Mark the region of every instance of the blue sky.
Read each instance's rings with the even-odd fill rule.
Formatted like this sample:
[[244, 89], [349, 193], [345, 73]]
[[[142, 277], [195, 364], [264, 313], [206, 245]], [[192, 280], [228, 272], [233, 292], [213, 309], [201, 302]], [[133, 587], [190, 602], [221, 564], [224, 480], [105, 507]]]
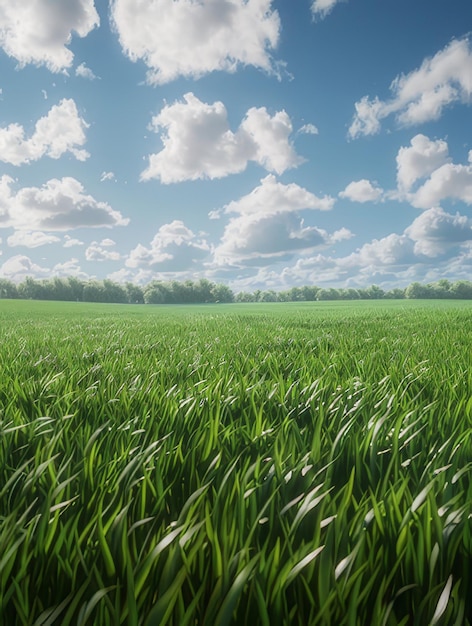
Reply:
[[443, 279], [472, 279], [472, 2], [466, 0], [166, 0], [0, 0], [0, 276], [13, 280], [71, 275], [144, 284], [152, 280], [208, 279], [229, 284], [236, 291], [309, 285], [354, 287], [375, 284], [388, 288]]

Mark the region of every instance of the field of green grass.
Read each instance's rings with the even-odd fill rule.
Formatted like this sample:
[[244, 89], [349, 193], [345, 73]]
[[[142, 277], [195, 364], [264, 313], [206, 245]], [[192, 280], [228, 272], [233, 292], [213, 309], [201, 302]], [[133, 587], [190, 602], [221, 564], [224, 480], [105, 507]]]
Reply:
[[99, 305], [0, 300], [0, 625], [191, 626], [368, 626], [423, 625], [466, 626], [472, 622], [472, 303], [420, 301], [336, 302], [243, 305], [157, 306]]

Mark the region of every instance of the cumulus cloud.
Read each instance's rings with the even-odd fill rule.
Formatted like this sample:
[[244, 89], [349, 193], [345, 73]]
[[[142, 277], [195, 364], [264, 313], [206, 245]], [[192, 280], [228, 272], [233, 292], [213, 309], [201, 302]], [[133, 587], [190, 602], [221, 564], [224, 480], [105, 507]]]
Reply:
[[36, 264], [28, 257], [24, 255], [16, 255], [6, 260], [0, 267], [0, 277], [9, 279], [15, 282], [20, 282], [29, 276], [39, 278], [49, 277], [50, 273], [50, 270]]
[[275, 175], [269, 174], [260, 181], [260, 185], [238, 200], [231, 202], [224, 207], [225, 213], [254, 214], [258, 213], [275, 214], [299, 211], [305, 209], [332, 210], [336, 199], [329, 196], [318, 197], [304, 188], [294, 183], [285, 185], [277, 181]]
[[415, 242], [415, 253], [424, 255], [428, 257], [435, 257], [443, 253], [449, 248], [472, 240], [472, 221], [467, 217], [456, 213], [455, 215], [445, 212], [441, 207], [436, 207], [423, 212], [405, 231], [406, 235]]
[[76, 69], [75, 71], [75, 75], [79, 77], [84, 78], [88, 80], [92, 80], [92, 81], [98, 78], [94, 73], [89, 67], [87, 67], [85, 63], [81, 63]]
[[64, 242], [63, 247], [66, 248], [77, 246], [81, 246], [84, 245], [84, 242], [76, 238], [73, 238], [68, 235], [64, 235]]
[[91, 196], [86, 194], [80, 182], [71, 177], [49, 180], [41, 187], [23, 187], [16, 193], [12, 189], [13, 179], [4, 175], [0, 180], [0, 225], [5, 227], [9, 226], [22, 230], [32, 230], [63, 231], [76, 228], [91, 227], [110, 227], [129, 224], [129, 219], [125, 218], [117, 211], [111, 208], [107, 203], [98, 201]]
[[424, 209], [436, 206], [443, 200], [447, 198], [459, 200], [468, 204], [472, 204], [472, 165], [466, 165], [446, 163], [434, 171], [429, 178], [411, 197], [411, 204], [417, 208]]
[[383, 101], [376, 97], [370, 99], [367, 95], [355, 104], [356, 113], [349, 129], [349, 136], [353, 138], [378, 133], [381, 127], [381, 120], [391, 115], [395, 116], [397, 122], [404, 127], [439, 119], [446, 107], [458, 102], [469, 103], [472, 92], [472, 53], [469, 36], [461, 39], [455, 39], [431, 58], [425, 59], [419, 68], [407, 74], [403, 74], [395, 78], [390, 87], [393, 97], [389, 100]]
[[15, 0], [2, 0], [0, 10], [0, 45], [8, 56], [15, 58], [21, 67], [28, 64], [43, 65], [53, 72], [58, 72], [70, 67], [73, 62], [73, 53], [66, 47], [71, 41], [73, 32], [81, 37], [85, 37], [94, 28], [99, 25], [99, 17], [94, 5], [94, 0], [73, 0], [54, 2], [47, 0], [36, 0], [32, 2], [27, 2]]
[[334, 8], [341, 0], [314, 0], [311, 7], [312, 12], [315, 19], [324, 19], [328, 15], [329, 15]]
[[334, 204], [334, 199], [328, 196], [320, 198], [294, 183], [287, 185], [280, 184], [273, 175], [267, 175], [252, 192], [236, 201], [231, 202], [222, 209], [225, 213], [238, 215], [231, 218], [225, 229], [220, 243], [215, 251], [215, 263], [219, 265], [257, 262], [263, 264], [279, 257], [292, 256], [295, 251], [300, 251], [331, 243], [350, 236], [349, 230], [344, 229], [331, 236], [322, 229], [306, 225], [298, 213], [307, 209], [330, 210]]
[[130, 268], [150, 268], [157, 269], [162, 272], [176, 272], [188, 270], [198, 262], [203, 260], [210, 252], [211, 248], [203, 236], [195, 233], [180, 220], [175, 220], [170, 223], [161, 226], [152, 240], [148, 248], [140, 244], [131, 251], [126, 261], [126, 266]]
[[305, 225], [304, 220], [295, 214], [288, 212], [275, 214], [263, 213], [253, 215], [245, 214], [231, 219], [226, 227], [219, 246], [215, 249], [215, 261], [218, 265], [237, 264], [250, 264], [263, 265], [267, 263], [271, 263], [278, 258], [291, 258], [295, 252], [308, 250], [318, 247], [328, 245], [352, 235], [346, 228], [331, 235], [323, 229]]
[[392, 233], [385, 237], [368, 242], [352, 254], [335, 260], [337, 266], [341, 268], [352, 267], [367, 268], [371, 267], [384, 266], [390, 267], [392, 271], [399, 266], [408, 266], [427, 261], [426, 257], [436, 257], [443, 254], [453, 248], [472, 241], [472, 220], [458, 213], [454, 215], [446, 212], [439, 206], [425, 211], [408, 226], [402, 234]]
[[406, 147], [401, 147], [396, 157], [397, 167], [397, 180], [399, 189], [403, 191], [409, 191], [417, 180], [430, 174], [439, 167], [450, 160], [448, 154], [448, 146], [446, 142], [442, 140], [431, 140], [426, 136], [422, 134], [418, 134], [411, 139], [410, 146]]
[[405, 234], [400, 235], [393, 233], [385, 237], [368, 242], [363, 245], [355, 252], [336, 261], [340, 267], [362, 267], [389, 266], [397, 266], [412, 263], [416, 261], [414, 251], [414, 242]]
[[250, 160], [256, 162], [266, 169], [280, 174], [288, 169], [296, 166], [303, 161], [295, 152], [289, 138], [292, 131], [292, 125], [289, 117], [285, 111], [278, 111], [272, 117], [264, 107], [249, 109], [238, 130], [234, 133], [230, 130], [225, 105], [219, 101], [212, 104], [203, 103], [192, 93], [186, 93], [183, 101], [166, 106], [152, 120], [152, 129], [157, 133], [161, 132], [160, 137], [164, 147], [159, 153], [149, 155], [149, 165], [141, 176], [142, 181], [156, 178], [165, 184], [205, 178], [214, 179], [243, 171]]
[[34, 132], [30, 138], [26, 138], [24, 126], [14, 123], [4, 128], [0, 128], [0, 160], [17, 166], [32, 161], [36, 161], [45, 155], [56, 160], [69, 151], [77, 160], [84, 161], [89, 157], [88, 152], [80, 148], [86, 141], [85, 130], [88, 126], [84, 119], [80, 117], [74, 100], [70, 99], [62, 99], [58, 105], [54, 105], [47, 114], [36, 122]]
[[397, 176], [398, 188], [397, 197], [407, 201], [416, 208], [424, 209], [439, 206], [441, 202], [447, 199], [458, 200], [472, 205], [472, 165], [469, 154], [468, 164], [458, 164], [452, 163], [448, 153], [448, 146], [446, 140], [431, 140], [426, 136], [418, 134], [411, 141], [410, 146], [400, 148], [397, 157]]
[[59, 263], [55, 265], [51, 271], [52, 276], [65, 277], [73, 276], [78, 278], [85, 279], [89, 278], [89, 275], [82, 270], [80, 266], [78, 258], [73, 258], [63, 263]]
[[339, 197], [349, 199], [350, 201], [362, 203], [369, 202], [375, 202], [382, 198], [383, 191], [381, 188], [371, 183], [369, 180], [361, 179], [362, 180], [350, 182], [343, 191], [339, 193]]
[[281, 27], [278, 12], [272, 9], [272, 0], [203, 0], [199, 2], [191, 2], [187, 0], [113, 0], [111, 7], [111, 18], [124, 53], [133, 61], [142, 60], [148, 68], [147, 80], [150, 85], [163, 84], [182, 76], [192, 78], [198, 78], [207, 73], [219, 70], [234, 72], [240, 66], [250, 65], [268, 72], [276, 71], [271, 55], [278, 43]]
[[21, 246], [29, 248], [34, 248], [58, 242], [61, 240], [56, 236], [39, 231], [15, 231], [12, 235], [8, 237], [7, 242], [10, 247], [16, 247]]
[[110, 239], [105, 239], [100, 242], [95, 241], [90, 244], [85, 251], [85, 256], [87, 261], [99, 262], [106, 261], [117, 261], [121, 259], [120, 253], [114, 250], [110, 250], [109, 248], [114, 246], [115, 242]]

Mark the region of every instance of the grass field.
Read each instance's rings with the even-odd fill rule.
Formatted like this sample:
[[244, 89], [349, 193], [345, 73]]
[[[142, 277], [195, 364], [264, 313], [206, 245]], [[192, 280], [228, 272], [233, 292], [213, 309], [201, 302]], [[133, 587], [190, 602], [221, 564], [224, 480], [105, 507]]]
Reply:
[[142, 306], [0, 301], [0, 625], [97, 625], [253, 626], [302, 625], [362, 626], [427, 625], [472, 625], [472, 303], [419, 301], [333, 302], [261, 305]]

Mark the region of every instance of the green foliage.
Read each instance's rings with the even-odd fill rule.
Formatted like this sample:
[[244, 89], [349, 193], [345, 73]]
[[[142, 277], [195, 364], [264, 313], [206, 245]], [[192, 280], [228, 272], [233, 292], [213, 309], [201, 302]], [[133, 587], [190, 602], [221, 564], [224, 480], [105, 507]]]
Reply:
[[273, 290], [234, 293], [226, 284], [214, 284], [206, 279], [181, 282], [175, 280], [170, 282], [154, 280], [142, 287], [129, 282], [123, 286], [108, 279], [102, 281], [94, 280], [83, 281], [75, 277], [38, 280], [29, 277], [17, 286], [6, 279], [0, 279], [0, 299], [24, 299], [89, 302], [100, 303], [161, 304], [224, 303], [237, 302], [241, 303], [270, 302], [299, 302], [349, 300], [406, 299], [472, 299], [472, 282], [462, 280], [452, 283], [446, 279], [425, 285], [418, 282], [411, 283], [406, 289], [394, 288], [387, 292], [376, 285], [357, 289], [351, 288], [322, 288], [315, 286], [293, 287], [289, 290], [277, 292]]
[[471, 625], [472, 493], [472, 360], [472, 308], [466, 302], [365, 301], [189, 307], [113, 307], [97, 304], [2, 301], [0, 309], [0, 625], [240, 625]]

